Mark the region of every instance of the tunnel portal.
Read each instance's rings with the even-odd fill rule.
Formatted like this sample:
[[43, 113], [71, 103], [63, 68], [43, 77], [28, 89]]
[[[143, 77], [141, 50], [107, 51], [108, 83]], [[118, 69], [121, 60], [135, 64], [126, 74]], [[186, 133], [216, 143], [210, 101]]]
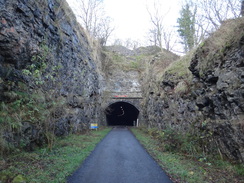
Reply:
[[137, 120], [139, 115], [139, 110], [133, 105], [127, 102], [115, 102], [107, 107], [105, 111], [107, 121], [107, 125], [110, 126], [134, 126], [137, 124]]

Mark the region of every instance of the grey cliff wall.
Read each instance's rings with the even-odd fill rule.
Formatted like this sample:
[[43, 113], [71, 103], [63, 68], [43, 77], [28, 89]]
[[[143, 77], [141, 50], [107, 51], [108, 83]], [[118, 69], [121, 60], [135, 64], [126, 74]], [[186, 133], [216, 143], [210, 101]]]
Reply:
[[[83, 30], [78, 24], [68, 5], [65, 1], [53, 0], [38, 1], [32, 0], [0, 0], [0, 97], [1, 105], [6, 107], [6, 112], [2, 114], [1, 122], [3, 126], [1, 133], [4, 139], [11, 143], [20, 144], [21, 139], [24, 140], [26, 145], [31, 144], [42, 144], [51, 132], [58, 136], [81, 131], [88, 128], [91, 122], [96, 122], [100, 114], [100, 100], [99, 96], [100, 92], [99, 75], [87, 37]], [[11, 112], [11, 107], [15, 106], [16, 110]], [[40, 119], [42, 114], [47, 119]], [[16, 127], [11, 127], [10, 123], [13, 123]], [[38, 106], [35, 110], [33, 106]]]
[[[144, 109], [145, 118], [148, 119], [148, 125], [152, 127], [157, 127], [163, 129], [168, 128], [187, 133], [195, 134], [195, 136], [201, 143], [202, 148], [205, 153], [211, 152], [226, 157], [231, 160], [243, 162], [244, 156], [244, 85], [244, 38], [243, 19], [227, 22], [222, 28], [208, 39], [190, 56], [184, 59], [191, 59], [188, 71], [187, 67], [183, 73], [179, 68], [184, 68], [179, 64], [185, 60], [178, 61], [179, 69], [169, 69], [164, 72], [163, 76], [156, 80], [157, 75], [153, 73], [154, 64], [152, 61], [144, 86], [144, 94], [146, 97], [144, 101]], [[229, 33], [225, 31], [227, 27], [232, 29], [229, 37], [225, 37]]]

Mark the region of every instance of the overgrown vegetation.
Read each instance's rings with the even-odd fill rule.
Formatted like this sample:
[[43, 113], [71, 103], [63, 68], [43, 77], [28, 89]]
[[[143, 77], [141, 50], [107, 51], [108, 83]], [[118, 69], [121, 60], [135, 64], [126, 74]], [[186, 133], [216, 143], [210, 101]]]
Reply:
[[[235, 120], [228, 122], [234, 137], [228, 134], [229, 132], [224, 130], [220, 136], [215, 127], [224, 125], [224, 120], [218, 120], [218, 115], [217, 111], [218, 105], [214, 97], [219, 96], [222, 91], [215, 91], [215, 85], [208, 87], [204, 80], [211, 75], [219, 76], [216, 71], [225, 71], [225, 67], [234, 69], [234, 72], [236, 68], [233, 64], [242, 57], [238, 55], [243, 44], [243, 22], [243, 18], [234, 19], [223, 22], [222, 26], [197, 48], [178, 60], [170, 64], [167, 68], [161, 67], [158, 70], [154, 68], [147, 73], [152, 73], [144, 83], [150, 83], [145, 90], [148, 94], [148, 98], [144, 101], [145, 113], [148, 117], [148, 126], [152, 126], [165, 129], [148, 129], [136, 132], [142, 135], [141, 139], [145, 138], [145, 146], [149, 148], [155, 158], [160, 160], [164, 166], [169, 168], [169, 173], [176, 171], [179, 178], [185, 182], [244, 182], [244, 167], [235, 163], [243, 161], [237, 149], [236, 157], [234, 148], [241, 150], [241, 145], [237, 144], [233, 149], [230, 144], [235, 144], [236, 139], [241, 138], [241, 131], [235, 129], [240, 127], [235, 124]], [[211, 98], [211, 102], [215, 103], [213, 108], [204, 108], [203, 110], [193, 103], [197, 102], [196, 98], [206, 97]], [[192, 80], [193, 74], [198, 77], [197, 72], [200, 71], [199, 76], [199, 82]], [[182, 169], [178, 170], [172, 170], [172, 167], [168, 167], [168, 164]], [[166, 158], [176, 159], [173, 165]], [[205, 91], [194, 96], [194, 92], [198, 90]], [[228, 114], [227, 109], [220, 108], [220, 111]], [[234, 153], [233, 158], [228, 157], [228, 153]], [[210, 114], [211, 112], [215, 115], [216, 119], [215, 121]], [[239, 82], [236, 82], [236, 88], [240, 87]], [[201, 111], [211, 110], [208, 114]], [[229, 105], [233, 102], [226, 102], [225, 106]], [[226, 147], [221, 146], [221, 139]], [[191, 110], [189, 106], [192, 102], [193, 106]], [[180, 164], [187, 164], [189, 162], [189, 167]], [[147, 139], [153, 146], [148, 145]], [[201, 172], [196, 174], [194, 169]], [[226, 65], [229, 61], [233, 65]], [[204, 171], [199, 170], [199, 167], [204, 169]], [[190, 72], [189, 67], [191, 67], [192, 73]], [[161, 115], [164, 120], [160, 120]], [[226, 153], [224, 148], [228, 149]], [[187, 173], [193, 171], [190, 175]], [[157, 77], [156, 83], [154, 78]], [[231, 162], [224, 161], [227, 159]], [[233, 58], [229, 57], [233, 54]], [[153, 59], [152, 64], [155, 64]], [[148, 135], [151, 140], [148, 140]], [[193, 112], [189, 114], [188, 111]], [[170, 128], [165, 127], [170, 126]]]
[[190, 62], [195, 51], [196, 50], [193, 50], [189, 52], [184, 56], [183, 56], [178, 59], [172, 61], [168, 63], [166, 67], [159, 67], [161, 68], [158, 72], [156, 76], [156, 79], [158, 83], [161, 83], [162, 79], [168, 78], [167, 79], [171, 78], [170, 79], [170, 80], [175, 82], [176, 84], [174, 91], [175, 93], [182, 94], [187, 93], [187, 92], [189, 89], [192, 78], [192, 75], [189, 69], [187, 68], [190, 66]]
[[200, 77], [204, 77], [204, 76], [207, 72], [209, 70], [214, 67], [217, 67], [221, 65], [226, 53], [229, 49], [233, 49], [239, 46], [242, 43], [240, 42], [243, 38], [244, 34], [243, 25], [244, 27], [244, 19], [243, 17], [232, 20], [228, 20], [224, 22], [223, 23], [219, 29], [215, 32], [206, 40], [200, 45], [196, 52], [196, 56], [201, 56], [194, 59], [198, 60], [199, 73]]
[[[23, 149], [29, 150], [33, 150], [34, 143], [41, 146], [44, 143], [48, 143], [48, 147], [51, 149], [53, 145], [55, 138], [54, 132], [56, 116], [55, 115], [55, 110], [64, 104], [64, 100], [60, 97], [57, 96], [57, 90], [53, 87], [58, 85], [59, 76], [58, 72], [63, 67], [54, 65], [52, 62], [52, 57], [50, 53], [50, 48], [43, 42], [40, 46], [40, 51], [41, 52], [31, 57], [31, 63], [22, 70], [23, 80], [16, 80], [2, 79], [1, 82], [5, 88], [5, 92], [3, 94], [4, 100], [0, 102], [0, 124], [1, 128], [0, 131], [1, 136], [0, 143], [0, 151], [2, 155], [10, 153], [10, 152], [19, 151]], [[49, 61], [49, 67], [45, 64]]]
[[190, 66], [190, 62], [193, 55], [194, 51], [189, 52], [187, 55], [186, 55], [182, 57], [176, 61], [172, 63], [165, 69], [164, 73], [174, 74], [177, 75], [178, 78], [187, 77], [190, 75], [191, 75], [191, 73], [188, 68]]
[[[73, 31], [76, 36], [77, 40], [84, 48], [89, 50], [92, 42], [83, 30], [77, 21], [74, 14], [65, 0], [52, 2], [52, 7], [47, 8], [49, 5], [47, 1], [37, 3], [33, 2], [33, 7], [40, 5], [41, 15], [49, 16], [50, 12], [56, 15], [52, 22], [55, 33], [56, 46], [52, 41], [49, 33], [43, 36], [42, 43], [33, 39], [33, 47], [28, 55], [31, 55], [25, 60], [18, 60], [21, 66], [14, 65], [7, 62], [1, 63], [3, 67], [0, 80], [0, 88], [2, 92], [0, 96], [0, 154], [5, 156], [15, 152], [20, 152], [23, 150], [32, 150], [45, 144], [48, 144], [48, 148], [52, 149], [56, 137], [55, 132], [60, 119], [66, 119], [66, 115], [70, 112], [68, 107], [64, 105], [71, 95], [73, 95], [73, 86], [70, 86], [71, 92], [67, 96], [61, 96], [61, 89], [64, 82], [64, 72], [75, 81], [79, 78], [83, 77], [86, 69], [82, 69], [69, 75], [70, 71], [64, 70], [61, 56], [56, 57], [64, 46], [63, 43], [67, 36], [63, 27], [62, 21], [71, 26]], [[86, 126], [82, 124], [76, 127], [72, 124], [67, 128], [65, 133], [81, 131], [88, 126], [86, 122]], [[79, 82], [80, 86], [84, 83]], [[85, 43], [87, 40], [90, 44]], [[38, 43], [35, 46], [34, 42]], [[49, 22], [44, 23], [49, 24]]]
[[125, 71], [136, 71], [141, 72], [145, 69], [145, 65], [144, 62], [148, 57], [148, 56], [141, 54], [142, 55], [130, 56], [126, 56], [115, 52], [107, 51], [103, 51], [103, 59], [102, 68], [103, 72], [107, 75], [109, 75], [109, 71], [110, 72], [115, 69], [117, 69]]
[[169, 127], [167, 129], [161, 130], [154, 128], [150, 128], [145, 130], [144, 132], [148, 133], [148, 135], [162, 142], [161, 147], [162, 150], [165, 151], [176, 152], [180, 152], [188, 156], [196, 158], [202, 158], [206, 159], [207, 157], [212, 158], [212, 153], [210, 153], [207, 147], [209, 145], [205, 142], [208, 142], [212, 140], [212, 133], [208, 131], [203, 131], [201, 132], [199, 131], [195, 133], [194, 132], [190, 133], [189, 132], [177, 131]]
[[[148, 58], [144, 64], [145, 69], [143, 73], [141, 74], [142, 86], [142, 90], [144, 94], [145, 99], [146, 99], [151, 92], [151, 94], [155, 93], [159, 95], [163, 96], [164, 94], [160, 87], [162, 83], [162, 80], [165, 74], [167, 69], [172, 65], [177, 62], [177, 63], [181, 62], [179, 56], [169, 51], [163, 49], [160, 53], [158, 53], [155, 55]], [[147, 106], [146, 101], [146, 100], [144, 100], [144, 104], [141, 106]], [[172, 79], [172, 76], [169, 77]], [[147, 91], [150, 90], [150, 92]]]
[[66, 182], [66, 178], [70, 175], [79, 167], [82, 162], [91, 152], [95, 147], [97, 143], [103, 139], [106, 134], [110, 131], [110, 128], [106, 128], [96, 131], [90, 131], [84, 134], [77, 135], [70, 135], [66, 137], [58, 138], [53, 147], [51, 152], [47, 147], [37, 150], [33, 152], [27, 152], [17, 153], [10, 156], [6, 158], [0, 158], [0, 182], [6, 183], [9, 182], [30, 182], [35, 183], [46, 182], [59, 183]]
[[172, 178], [176, 182], [187, 182], [191, 183], [214, 182], [222, 183], [237, 182], [244, 182], [244, 166], [240, 164], [234, 165], [226, 161], [224, 161], [215, 157], [214, 158], [210, 156], [204, 152], [201, 146], [201, 138], [206, 138], [201, 136], [195, 136], [188, 134], [183, 134], [172, 129], [161, 130], [157, 129], [149, 129], [145, 128], [135, 129], [131, 129], [138, 139], [142, 144], [148, 151], [159, 163], [162, 167]]

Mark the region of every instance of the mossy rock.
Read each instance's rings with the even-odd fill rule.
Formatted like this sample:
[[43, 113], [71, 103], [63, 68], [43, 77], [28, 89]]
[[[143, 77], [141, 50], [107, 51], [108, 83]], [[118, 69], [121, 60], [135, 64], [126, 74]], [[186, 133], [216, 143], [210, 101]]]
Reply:
[[25, 178], [21, 175], [16, 176], [13, 180], [12, 183], [26, 183], [26, 182]]

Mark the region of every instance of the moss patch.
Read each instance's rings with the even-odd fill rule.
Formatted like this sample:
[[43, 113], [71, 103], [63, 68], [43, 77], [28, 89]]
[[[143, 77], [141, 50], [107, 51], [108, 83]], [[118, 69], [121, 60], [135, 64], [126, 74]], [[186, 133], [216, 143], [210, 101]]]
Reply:
[[190, 70], [187, 68], [189, 68], [192, 57], [195, 52], [195, 50], [194, 50], [190, 52], [186, 55], [182, 57], [178, 60], [169, 65], [170, 66], [165, 69], [164, 74], [166, 73], [172, 75], [173, 75], [178, 78], [187, 78], [192, 75], [191, 74]]

